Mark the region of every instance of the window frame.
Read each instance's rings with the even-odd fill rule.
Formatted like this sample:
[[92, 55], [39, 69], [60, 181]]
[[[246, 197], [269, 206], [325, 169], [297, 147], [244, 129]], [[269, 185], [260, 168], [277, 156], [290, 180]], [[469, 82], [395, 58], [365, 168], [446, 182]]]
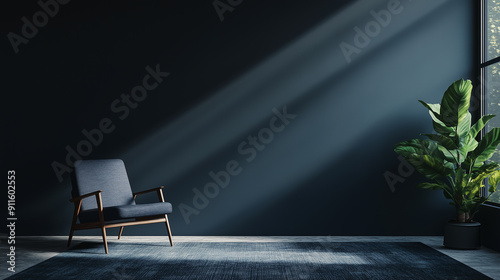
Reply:
[[[487, 0], [481, 0], [479, 10], [480, 10], [479, 23], [480, 42], [479, 46], [480, 50], [479, 64], [480, 80], [479, 86], [480, 98], [480, 116], [484, 116], [486, 112], [486, 100], [487, 96], [486, 89], [486, 67], [487, 67], [496, 63], [500, 63], [500, 56], [495, 57], [488, 60], [486, 60], [487, 52], [487, 33], [486, 35], [487, 30], [486, 26], [487, 14], [486, 7], [487, 9]], [[493, 205], [499, 207], [500, 203], [490, 201], [486, 201], [485, 204]], [[486, 127], [480, 131], [480, 137], [482, 138], [486, 132]], [[480, 195], [486, 196], [486, 190], [482, 190], [485, 192]]]

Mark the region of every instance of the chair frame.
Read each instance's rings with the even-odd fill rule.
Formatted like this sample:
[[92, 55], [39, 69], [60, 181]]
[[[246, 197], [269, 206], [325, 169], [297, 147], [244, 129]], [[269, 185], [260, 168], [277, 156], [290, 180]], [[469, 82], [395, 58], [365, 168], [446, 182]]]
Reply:
[[[172, 236], [167, 214], [137, 218], [133, 221], [125, 222], [117, 222], [113, 223], [104, 221], [103, 207], [102, 203], [101, 194], [102, 190], [98, 190], [90, 193], [75, 197], [72, 197], [69, 201], [74, 203], [74, 213], [67, 246], [70, 246], [75, 229], [78, 230], [100, 228], [102, 232], [103, 241], [106, 254], [108, 254], [108, 249], [106, 233], [106, 229], [109, 228], [120, 227], [118, 238], [119, 240], [125, 226], [147, 224], [164, 222], [166, 224], [167, 232], [169, 237], [170, 245], [173, 246]], [[82, 200], [90, 197], [95, 196], [99, 218], [99, 222], [77, 223], [77, 219], [81, 209]], [[155, 188], [134, 193], [133, 194], [133, 199], [140, 195], [156, 191], [160, 202], [165, 202], [162, 189], [164, 188], [163, 186]]]

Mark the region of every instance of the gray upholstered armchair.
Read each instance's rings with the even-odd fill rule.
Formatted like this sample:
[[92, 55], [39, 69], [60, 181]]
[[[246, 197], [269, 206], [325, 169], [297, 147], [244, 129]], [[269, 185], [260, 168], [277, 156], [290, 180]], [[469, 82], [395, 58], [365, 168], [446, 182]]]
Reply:
[[[108, 250], [106, 235], [106, 228], [120, 227], [118, 238], [119, 240], [125, 226], [164, 222], [166, 226], [171, 247], [173, 246], [172, 237], [167, 214], [172, 213], [172, 205], [165, 201], [161, 187], [139, 192], [133, 194], [123, 161], [119, 159], [109, 159], [105, 160], [83, 160], [75, 162], [75, 169], [72, 175], [72, 197], [69, 201], [74, 203], [74, 215], [68, 241], [68, 248], [75, 230], [101, 228], [106, 254]], [[158, 203], [136, 204], [135, 200], [136, 196], [150, 192], [156, 192], [159, 199]]]

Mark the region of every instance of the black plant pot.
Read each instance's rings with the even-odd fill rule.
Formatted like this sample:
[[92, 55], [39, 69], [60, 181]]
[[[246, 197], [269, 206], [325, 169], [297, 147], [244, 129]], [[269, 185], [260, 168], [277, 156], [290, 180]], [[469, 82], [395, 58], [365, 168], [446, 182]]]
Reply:
[[480, 242], [480, 223], [477, 222], [459, 223], [451, 221], [445, 225], [444, 245], [445, 247], [455, 249], [479, 249], [481, 245]]

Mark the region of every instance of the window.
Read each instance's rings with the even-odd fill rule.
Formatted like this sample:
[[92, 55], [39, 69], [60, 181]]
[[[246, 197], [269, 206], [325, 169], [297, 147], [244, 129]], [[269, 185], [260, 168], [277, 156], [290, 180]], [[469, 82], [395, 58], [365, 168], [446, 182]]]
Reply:
[[[486, 126], [487, 131], [494, 127], [500, 127], [500, 0], [483, 0], [481, 10], [482, 29], [481, 50], [481, 69], [482, 91], [484, 94], [483, 112], [486, 114], [494, 114], [498, 116], [492, 119]], [[490, 197], [491, 202], [500, 204], [500, 190]], [[500, 162], [500, 151], [498, 148], [491, 160]]]

